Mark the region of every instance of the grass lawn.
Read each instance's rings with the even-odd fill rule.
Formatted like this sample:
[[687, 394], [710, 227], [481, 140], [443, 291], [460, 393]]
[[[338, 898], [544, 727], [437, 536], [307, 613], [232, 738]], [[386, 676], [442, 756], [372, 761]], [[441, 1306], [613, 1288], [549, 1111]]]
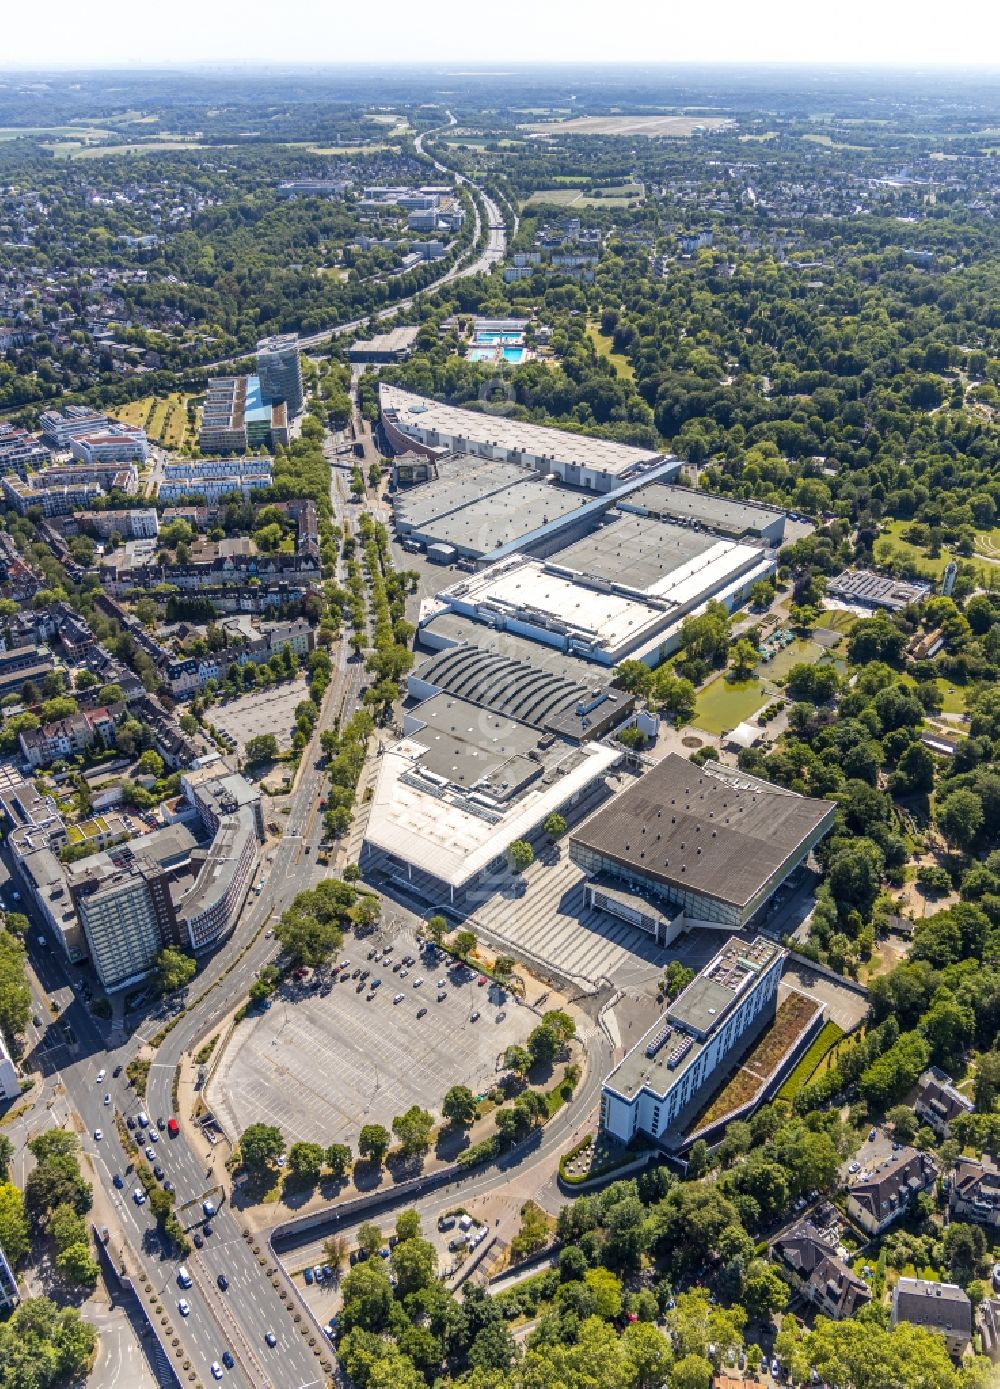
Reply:
[[[898, 520], [890, 523], [876, 541], [873, 550], [876, 561], [886, 563], [894, 556], [902, 556], [912, 562], [922, 577], [940, 579], [949, 561], [955, 559], [961, 562], [962, 558], [943, 545], [937, 558], [931, 558], [924, 549], [903, 539], [902, 534], [912, 522]], [[984, 561], [978, 566], [981, 582], [988, 583], [991, 578], [995, 582], [1000, 564], [1000, 527], [976, 532], [973, 560]]]
[[935, 682], [943, 697], [942, 713], [961, 714], [966, 712], [966, 692], [962, 687], [956, 686], [943, 677], [938, 677]]
[[628, 358], [613, 350], [613, 338], [601, 333], [598, 326], [594, 323], [588, 323], [587, 330], [587, 335], [593, 344], [598, 355], [608, 359], [624, 379], [630, 380], [634, 379], [634, 370]]
[[701, 1128], [716, 1122], [753, 1099], [814, 1016], [816, 1008], [812, 1001], [797, 992], [792, 992], [783, 1000], [770, 1027], [763, 1033], [739, 1069], [700, 1117], [694, 1128]]
[[767, 688], [761, 680], [754, 679], [738, 682], [731, 682], [721, 675], [698, 694], [693, 725], [706, 732], [717, 735], [730, 731], [739, 723], [748, 718], [768, 702]]
[[859, 620], [856, 614], [842, 609], [831, 609], [821, 613], [818, 625], [827, 629], [845, 633]]

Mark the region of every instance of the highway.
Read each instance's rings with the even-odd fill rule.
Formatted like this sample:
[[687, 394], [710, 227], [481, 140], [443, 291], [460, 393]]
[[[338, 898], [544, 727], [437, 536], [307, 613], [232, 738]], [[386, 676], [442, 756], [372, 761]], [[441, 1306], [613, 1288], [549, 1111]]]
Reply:
[[[428, 295], [454, 279], [487, 272], [504, 257], [506, 250], [506, 231], [499, 208], [480, 186], [434, 158], [433, 162], [436, 170], [479, 193], [486, 209], [489, 229], [488, 243], [483, 252], [466, 265], [460, 262], [419, 291], [420, 296]], [[410, 295], [398, 300], [372, 314], [332, 326], [300, 337], [300, 347], [306, 352], [325, 345], [338, 336], [371, 326], [379, 321], [393, 317], [402, 309], [410, 307], [418, 296]], [[210, 362], [196, 364], [201, 371], [229, 367], [252, 355], [252, 349]], [[421, 133], [415, 140], [415, 146], [422, 155], [424, 139], [458, 122], [449, 110], [446, 124]], [[473, 241], [475, 246], [481, 231], [481, 220], [478, 205], [474, 202], [476, 220]]]

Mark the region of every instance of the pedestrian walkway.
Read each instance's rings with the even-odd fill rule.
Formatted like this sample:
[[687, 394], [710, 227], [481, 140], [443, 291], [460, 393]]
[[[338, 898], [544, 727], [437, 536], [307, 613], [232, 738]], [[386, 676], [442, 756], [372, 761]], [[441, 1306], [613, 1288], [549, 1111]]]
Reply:
[[587, 992], [592, 992], [604, 981], [610, 981], [623, 972], [634, 973], [637, 965], [646, 972], [662, 963], [667, 956], [648, 935], [609, 915], [586, 906], [583, 871], [568, 859], [564, 853], [557, 863], [537, 862], [525, 872], [526, 888], [524, 896], [513, 900], [499, 893], [479, 907], [469, 921], [472, 929], [529, 961], [542, 972], [553, 970]]

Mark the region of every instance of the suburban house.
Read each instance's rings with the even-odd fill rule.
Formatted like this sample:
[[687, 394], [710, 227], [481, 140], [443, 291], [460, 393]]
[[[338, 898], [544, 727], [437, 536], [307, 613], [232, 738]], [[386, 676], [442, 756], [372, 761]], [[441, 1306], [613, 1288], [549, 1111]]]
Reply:
[[911, 1147], [905, 1147], [866, 1175], [861, 1176], [849, 1186], [846, 1209], [849, 1216], [869, 1235], [874, 1236], [889, 1228], [910, 1206], [918, 1194], [929, 1189], [936, 1180], [937, 1170], [930, 1156]]
[[958, 1359], [971, 1344], [973, 1324], [972, 1303], [966, 1294], [958, 1285], [901, 1277], [893, 1292], [891, 1311], [891, 1323], [893, 1327], [904, 1321], [918, 1325], [943, 1336], [950, 1354]]
[[973, 1222], [994, 1230], [1000, 1227], [1000, 1169], [991, 1158], [984, 1156], [982, 1161], [960, 1156], [950, 1177], [949, 1208], [951, 1218]]
[[916, 1115], [933, 1130], [938, 1137], [946, 1137], [951, 1121], [961, 1115], [975, 1111], [973, 1102], [956, 1088], [948, 1075], [936, 1066], [931, 1066], [919, 1079], [917, 1096], [913, 1105]]
[[823, 1314], [837, 1320], [854, 1317], [860, 1309], [871, 1300], [871, 1289], [838, 1255], [834, 1247], [822, 1238], [814, 1225], [808, 1219], [792, 1227], [776, 1239], [771, 1246], [772, 1256], [789, 1275], [796, 1289]]

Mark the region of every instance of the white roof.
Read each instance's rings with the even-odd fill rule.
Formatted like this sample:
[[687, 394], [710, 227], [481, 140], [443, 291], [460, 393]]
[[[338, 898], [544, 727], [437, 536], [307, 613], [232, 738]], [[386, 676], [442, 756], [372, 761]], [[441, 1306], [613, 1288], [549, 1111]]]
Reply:
[[647, 468], [664, 458], [663, 452], [638, 448], [612, 441], [512, 419], [499, 414], [462, 409], [444, 404], [386, 383], [379, 383], [381, 409], [397, 411], [395, 424], [406, 433], [437, 433], [443, 441], [461, 439], [464, 444], [489, 444], [504, 450], [521, 452], [534, 458], [548, 458], [616, 476]]
[[557, 809], [604, 774], [619, 760], [620, 752], [600, 744], [589, 743], [582, 746], [583, 757], [578, 764], [549, 782], [542, 778], [512, 804], [502, 818], [493, 823], [464, 809], [461, 805], [424, 792], [403, 780], [404, 773], [411, 772], [425, 753], [417, 735], [389, 748], [381, 758], [365, 836], [366, 842], [458, 888], [482, 871], [516, 839], [530, 836], [551, 812]]

